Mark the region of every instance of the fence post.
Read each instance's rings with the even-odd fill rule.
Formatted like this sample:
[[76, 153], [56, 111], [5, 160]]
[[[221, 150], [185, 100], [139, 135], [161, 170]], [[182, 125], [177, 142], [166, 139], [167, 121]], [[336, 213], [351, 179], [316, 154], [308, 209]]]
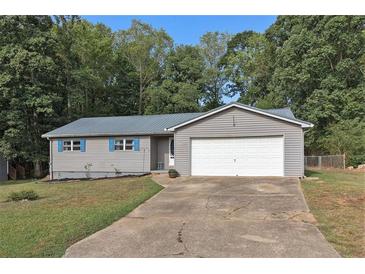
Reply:
[[319, 169], [321, 169], [322, 165], [322, 156], [319, 156], [318, 161]]
[[345, 164], [346, 166], [346, 153], [344, 153], [343, 156], [343, 169], [347, 168], [346, 167]]

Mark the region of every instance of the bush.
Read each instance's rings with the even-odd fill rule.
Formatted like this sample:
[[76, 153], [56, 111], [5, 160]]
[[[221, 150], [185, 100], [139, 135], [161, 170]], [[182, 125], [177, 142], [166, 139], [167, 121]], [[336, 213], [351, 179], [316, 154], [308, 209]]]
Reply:
[[352, 155], [354, 156], [349, 156], [347, 166], [352, 166], [356, 168], [357, 166], [361, 164], [365, 164], [365, 155]]
[[39, 196], [35, 191], [31, 190], [30, 191], [26, 191], [12, 192], [8, 197], [10, 201], [14, 201], [29, 200], [35, 200], [39, 199]]
[[174, 178], [178, 177], [179, 174], [178, 173], [175, 169], [169, 169], [168, 173], [170, 178]]

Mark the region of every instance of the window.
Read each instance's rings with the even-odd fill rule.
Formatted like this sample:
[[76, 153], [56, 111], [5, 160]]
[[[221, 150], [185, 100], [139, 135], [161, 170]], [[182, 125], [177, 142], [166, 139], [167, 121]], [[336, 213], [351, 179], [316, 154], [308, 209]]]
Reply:
[[120, 139], [122, 140], [115, 140], [115, 150], [124, 150], [124, 139]]
[[79, 140], [68, 140], [63, 142], [63, 151], [80, 151], [81, 149], [81, 141]]
[[170, 138], [170, 157], [173, 158], [174, 158], [174, 139], [172, 138]]
[[134, 149], [133, 139], [116, 139], [114, 144], [115, 144], [114, 148], [116, 149], [114, 150], [129, 151], [133, 151]]
[[81, 145], [80, 141], [79, 140], [77, 141], [73, 141], [72, 144], [72, 150], [75, 151], [80, 151]]
[[63, 144], [63, 151], [72, 151], [72, 141], [64, 141]]
[[174, 166], [174, 156], [175, 150], [174, 143], [174, 139], [175, 138], [171, 137], [169, 139], [169, 166]]
[[133, 150], [133, 139], [125, 139], [125, 150]]

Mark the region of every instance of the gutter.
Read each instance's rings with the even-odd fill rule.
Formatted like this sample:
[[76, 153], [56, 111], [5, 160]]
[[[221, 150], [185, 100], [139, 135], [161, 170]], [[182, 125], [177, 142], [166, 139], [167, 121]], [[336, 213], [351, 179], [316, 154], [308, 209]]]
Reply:
[[116, 133], [108, 134], [104, 133], [86, 134], [70, 134], [50, 135], [44, 134], [40, 136], [43, 138], [48, 138], [46, 139], [55, 138], [64, 138], [83, 137], [104, 137], [123, 136], [141, 136], [166, 135], [170, 133], [166, 132], [162, 132], [146, 133], [124, 133], [120, 132], [122, 133]]

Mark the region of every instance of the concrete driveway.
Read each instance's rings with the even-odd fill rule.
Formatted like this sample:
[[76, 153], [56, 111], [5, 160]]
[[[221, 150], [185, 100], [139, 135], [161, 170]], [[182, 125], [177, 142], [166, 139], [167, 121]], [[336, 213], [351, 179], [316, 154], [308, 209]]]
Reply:
[[137, 208], [127, 216], [108, 227], [75, 244], [66, 250], [65, 257], [340, 257], [324, 238], [317, 228], [313, 225], [314, 219], [310, 214], [299, 185], [298, 179], [294, 178], [224, 177], [179, 177], [172, 182], [166, 177], [157, 175], [157, 180], [167, 188]]

